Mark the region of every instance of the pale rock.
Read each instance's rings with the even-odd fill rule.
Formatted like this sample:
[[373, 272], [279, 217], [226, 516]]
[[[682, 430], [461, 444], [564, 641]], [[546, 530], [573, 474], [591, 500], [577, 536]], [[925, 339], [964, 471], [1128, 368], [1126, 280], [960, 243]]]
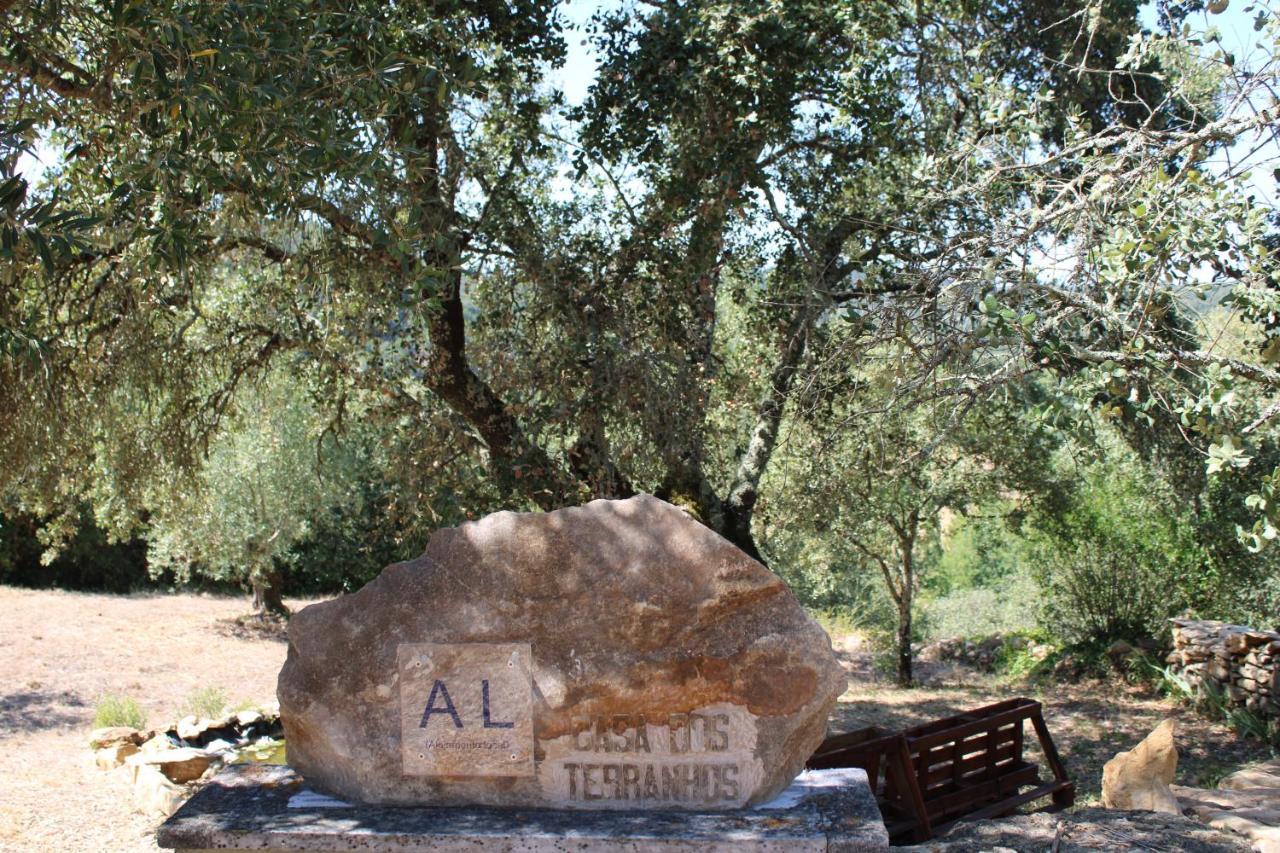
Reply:
[[1176, 771], [1177, 754], [1174, 742], [1175, 720], [1167, 719], [1132, 750], [1120, 752], [1103, 766], [1102, 801], [1105, 807], [1115, 809], [1139, 809], [1174, 814], [1180, 814], [1178, 803], [1170, 788]]
[[127, 760], [129, 764], [142, 768], [150, 767], [156, 769], [172, 782], [183, 783], [199, 779], [218, 757], [202, 750], [185, 747], [150, 753], [140, 753], [132, 756]]
[[135, 765], [132, 783], [132, 792], [134, 801], [139, 810], [147, 814], [160, 817], [167, 817], [173, 814], [189, 794], [187, 789], [174, 783], [155, 767], [150, 765]]
[[163, 752], [178, 748], [178, 744], [163, 733], [155, 735], [141, 744], [139, 752], [146, 754], [151, 754]]
[[178, 737], [185, 741], [197, 740], [204, 731], [206, 727], [204, 721], [194, 715], [190, 715], [179, 720], [174, 729]]
[[236, 745], [229, 741], [222, 739], [216, 739], [205, 745], [204, 750], [211, 753], [233, 753]]
[[544, 513], [502, 513], [435, 533], [421, 558], [389, 567], [358, 592], [302, 609], [290, 621], [288, 657], [279, 679], [278, 694], [289, 760], [314, 788], [351, 802], [411, 805], [481, 804], [583, 808], [734, 809], [767, 800], [786, 787], [824, 736], [827, 718], [846, 681], [828, 638], [776, 575], [676, 507], [648, 495]]
[[1268, 808], [1280, 802], [1276, 795], [1280, 789], [1257, 788], [1241, 790], [1227, 789], [1210, 790], [1176, 785], [1170, 788], [1183, 809], [1191, 809], [1203, 820], [1206, 815], [1230, 810]]
[[243, 728], [251, 725], [262, 720], [263, 716], [259, 711], [253, 710], [245, 710], [237, 712], [234, 716], [234, 721], [237, 726]]
[[139, 753], [139, 746], [126, 741], [117, 741], [108, 746], [102, 747], [94, 750], [94, 761], [97, 768], [103, 770], [111, 770], [121, 766], [131, 756]]
[[90, 746], [97, 748], [107, 747], [119, 743], [126, 743], [138, 746], [153, 736], [155, 732], [144, 732], [130, 727], [119, 726], [95, 729], [90, 736]]
[[[1245, 811], [1225, 811], [1205, 816], [1204, 822], [1211, 827], [1235, 833], [1248, 839], [1255, 844], [1255, 850], [1275, 849], [1274, 845], [1280, 842], [1280, 829], [1275, 823], [1276, 817], [1274, 812], [1269, 815]], [[1262, 844], [1272, 845], [1272, 847], [1261, 847]]]
[[1258, 827], [1251, 829], [1248, 836], [1253, 846], [1254, 853], [1280, 853], [1280, 827], [1268, 826], [1270, 827]]
[[1219, 788], [1229, 790], [1246, 790], [1256, 788], [1280, 788], [1280, 758], [1259, 764], [1258, 766], [1238, 771], [1223, 778], [1219, 784]]

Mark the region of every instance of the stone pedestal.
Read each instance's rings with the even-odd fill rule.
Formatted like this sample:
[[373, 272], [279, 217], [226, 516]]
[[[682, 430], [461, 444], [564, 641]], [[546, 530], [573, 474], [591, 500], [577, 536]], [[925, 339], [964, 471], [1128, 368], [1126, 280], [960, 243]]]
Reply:
[[193, 853], [216, 850], [295, 851], [724, 851], [730, 853], [813, 851], [887, 851], [888, 837], [863, 771], [850, 769], [804, 772], [776, 799], [751, 809], [718, 812], [638, 811], [589, 812], [551, 809], [508, 809], [488, 807], [394, 807], [350, 805], [310, 792], [293, 769], [279, 766], [243, 765], [228, 767], [160, 827], [158, 846]]

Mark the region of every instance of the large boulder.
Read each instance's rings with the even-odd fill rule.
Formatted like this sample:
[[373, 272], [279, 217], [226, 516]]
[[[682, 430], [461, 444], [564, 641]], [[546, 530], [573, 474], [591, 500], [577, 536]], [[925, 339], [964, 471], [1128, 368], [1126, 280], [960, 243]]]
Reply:
[[389, 567], [358, 592], [302, 609], [290, 621], [288, 657], [277, 684], [289, 760], [316, 789], [353, 801], [388, 804], [480, 804], [593, 808], [736, 808], [766, 800], [785, 788], [823, 737], [827, 718], [846, 681], [827, 637], [776, 575], [682, 511], [653, 497], [643, 496], [545, 513], [500, 513], [434, 534], [421, 558]]
[[1177, 753], [1174, 742], [1175, 724], [1174, 719], [1166, 719], [1132, 750], [1120, 752], [1103, 766], [1102, 801], [1106, 808], [1147, 810], [1171, 814], [1181, 814], [1181, 809], [1170, 787], [1176, 773]]

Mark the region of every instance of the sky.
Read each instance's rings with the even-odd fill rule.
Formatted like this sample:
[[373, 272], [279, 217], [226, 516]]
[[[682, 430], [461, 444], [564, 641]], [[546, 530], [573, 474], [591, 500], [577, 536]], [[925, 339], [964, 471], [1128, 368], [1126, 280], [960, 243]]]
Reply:
[[620, 2], [596, 2], [592, 0], [567, 0], [559, 5], [566, 24], [566, 34], [567, 56], [564, 65], [549, 75], [549, 83], [562, 89], [570, 105], [578, 105], [584, 101], [588, 90], [597, 75], [597, 53], [587, 41], [586, 25], [598, 10], [619, 8]]
[[[1229, 0], [1226, 10], [1218, 14], [1199, 12], [1189, 17], [1187, 22], [1196, 32], [1205, 33], [1211, 28], [1217, 30], [1223, 48], [1234, 56], [1238, 68], [1254, 67], [1266, 61], [1268, 55], [1259, 45], [1260, 34], [1254, 30], [1254, 20], [1259, 4], [1240, 0]], [[1280, 147], [1276, 144], [1274, 130], [1269, 139], [1265, 136], [1244, 137], [1229, 149], [1215, 154], [1206, 161], [1209, 168], [1227, 169], [1229, 163], [1237, 170], [1247, 165], [1252, 171], [1247, 184], [1259, 199], [1275, 207], [1277, 203], [1277, 182], [1271, 171], [1280, 165]], [[1156, 13], [1154, 3], [1146, 3], [1140, 13], [1143, 24], [1152, 31], [1156, 28]]]

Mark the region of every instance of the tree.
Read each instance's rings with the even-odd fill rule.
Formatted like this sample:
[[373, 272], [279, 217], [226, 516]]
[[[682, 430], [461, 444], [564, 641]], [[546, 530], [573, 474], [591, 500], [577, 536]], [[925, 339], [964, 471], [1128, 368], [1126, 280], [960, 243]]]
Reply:
[[321, 436], [325, 426], [296, 384], [276, 372], [250, 387], [248, 395], [210, 447], [208, 458], [195, 478], [178, 480], [176, 489], [152, 497], [153, 513], [149, 521], [149, 564], [153, 573], [170, 570], [181, 580], [189, 577], [193, 566], [209, 577], [243, 582], [251, 587], [256, 612], [288, 616], [282, 597], [284, 573], [296, 556], [296, 548], [308, 538], [313, 521], [331, 512], [359, 513], [361, 497], [360, 482], [371, 462], [359, 449], [355, 436], [339, 441]]
[[[924, 544], [937, 536], [942, 511], [964, 512], [1003, 495], [1027, 504], [1043, 483], [1042, 464], [1057, 438], [1021, 411], [1037, 395], [1033, 386], [1002, 402], [957, 409], [938, 399], [906, 407], [886, 405], [895, 387], [894, 378], [863, 369], [856, 378], [866, 386], [858, 398], [859, 410], [837, 403], [837, 411], [821, 414], [805, 407], [789, 434], [785, 476], [797, 484], [787, 500], [770, 504], [770, 541], [797, 536], [829, 542], [843, 560], [857, 562], [880, 576], [894, 609], [897, 682], [905, 686], [913, 682], [912, 649], [916, 596], [924, 579]], [[887, 351], [882, 370], [892, 375], [897, 358]], [[864, 413], [883, 405], [874, 420]]]
[[[543, 508], [645, 490], [679, 502], [754, 555], [756, 511], [788, 408], [801, 387], [841, 394], [841, 369], [891, 342], [916, 354], [895, 399], [925, 400], [944, 367], [947, 397], [972, 403], [1045, 361], [1070, 370], [1098, 348], [1059, 346], [1068, 324], [1091, 347], [1096, 326], [1078, 318], [1079, 293], [1023, 279], [1037, 240], [1084, 209], [1055, 201], [1103, 184], [1107, 158], [1141, 142], [1143, 170], [1162, 152], [1180, 163], [1197, 139], [1207, 151], [1236, 125], [1213, 124], [1181, 88], [1176, 48], [1135, 53], [1115, 69], [1137, 31], [1136, 3], [767, 3], [743, 0], [627, 7], [596, 19], [602, 73], [582, 111], [566, 117], [541, 75], [564, 56], [560, 23], [550, 2], [397, 5], [187, 2], [103, 7], [88, 0], [49, 0], [9, 8], [2, 19], [3, 139], [12, 151], [43, 138], [63, 152], [45, 185], [30, 187], [9, 158], [1, 191], [4, 299], [0, 300], [0, 466], [8, 499], [46, 515], [91, 492], [120, 528], [143, 516], [154, 477], [199, 468], [245, 388], [277, 367], [313, 373], [335, 432], [354, 404], [408, 453], [430, 447], [452, 482], [481, 480], [458, 513], [505, 504]], [[979, 350], [992, 353], [983, 376], [958, 370]], [[252, 284], [229, 289], [220, 277], [231, 264]], [[430, 501], [419, 488], [402, 495], [407, 514]], [[1126, 304], [1145, 304], [1140, 289], [1120, 288]]]

